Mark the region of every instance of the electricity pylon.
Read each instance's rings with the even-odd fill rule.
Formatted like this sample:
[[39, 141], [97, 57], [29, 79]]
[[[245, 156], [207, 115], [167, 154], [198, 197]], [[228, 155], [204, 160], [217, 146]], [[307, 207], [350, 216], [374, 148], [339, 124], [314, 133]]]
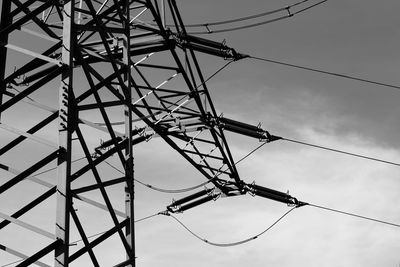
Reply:
[[[19, 242], [29, 242], [34, 249], [29, 255], [6, 244], [0, 244], [1, 249], [21, 259], [19, 266], [35, 265], [49, 266], [40, 260], [47, 255], [54, 253], [54, 266], [67, 266], [76, 264], [85, 257], [95, 266], [104, 266], [96, 252], [96, 247], [106, 242], [112, 237], [117, 237], [124, 255], [115, 266], [135, 266], [134, 197], [134, 146], [159, 136], [212, 183], [217, 191], [206, 189], [168, 205], [169, 212], [182, 211], [206, 202], [221, 194], [227, 196], [251, 193], [289, 204], [302, 205], [288, 194], [252, 184], [246, 184], [239, 175], [223, 131], [229, 131], [270, 142], [279, 138], [258, 127], [219, 116], [211, 100], [206, 81], [196, 57], [196, 53], [204, 53], [230, 60], [238, 60], [246, 56], [223, 44], [187, 34], [175, 1], [139, 0], [74, 0], [70, 1], [56, 0], [3, 0], [0, 30], [0, 105], [1, 131], [5, 134], [0, 148], [2, 176], [0, 195], [12, 202], [21, 193], [23, 184], [32, 182], [46, 189], [25, 194], [18, 205], [11, 205], [9, 214], [1, 212], [0, 234], [6, 232], [11, 223], [34, 234], [18, 237]], [[95, 222], [76, 210], [80, 202], [89, 207], [105, 210], [109, 226], [107, 230], [93, 240], [89, 240], [87, 231]], [[45, 203], [57, 203], [46, 216], [53, 219], [55, 229], [45, 229], [25, 220]], [[117, 157], [124, 170], [123, 176], [110, 177], [99, 170], [113, 154]], [[119, 196], [125, 201], [123, 213], [114, 207], [114, 195], [108, 192], [109, 187], [122, 184], [125, 188]], [[71, 246], [72, 235], [84, 243], [75, 249]], [[172, 19], [173, 25], [169, 28], [164, 21], [167, 13]], [[94, 145], [93, 136], [106, 139], [99, 145]], [[100, 196], [100, 200], [88, 198], [94, 191]], [[45, 241], [33, 242], [35, 235], [43, 236]], [[58, 179], [46, 180], [50, 174]], [[76, 159], [76, 155], [84, 154], [83, 158]]]

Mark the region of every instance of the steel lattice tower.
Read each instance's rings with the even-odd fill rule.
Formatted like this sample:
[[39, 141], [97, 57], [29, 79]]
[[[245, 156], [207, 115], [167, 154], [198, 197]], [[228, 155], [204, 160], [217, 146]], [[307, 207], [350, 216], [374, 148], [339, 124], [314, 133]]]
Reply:
[[[29, 242], [35, 249], [28, 255], [6, 244], [0, 244], [1, 249], [22, 259], [18, 266], [26, 266], [34, 263], [40, 266], [49, 266], [39, 261], [46, 255], [54, 253], [54, 266], [73, 265], [85, 256], [95, 266], [104, 266], [94, 252], [96, 247], [106, 242], [116, 236], [124, 253], [117, 266], [135, 266], [133, 147], [138, 144], [159, 136], [215, 186], [217, 191], [204, 190], [180, 200], [167, 207], [170, 212], [182, 211], [211, 200], [218, 194], [238, 195], [250, 192], [285, 203], [299, 204], [296, 199], [284, 193], [245, 183], [240, 179], [224, 134], [226, 130], [253, 137], [269, 142], [277, 139], [261, 128], [218, 116], [213, 105], [195, 53], [205, 53], [236, 61], [244, 56], [223, 44], [187, 34], [175, 1], [91, 0], [70, 1], [56, 0], [3, 0], [0, 30], [0, 109], [2, 138], [0, 149], [2, 177], [0, 187], [1, 202], [21, 196], [22, 205], [10, 205], [9, 214], [1, 212], [0, 233], [6, 233], [12, 224], [21, 227], [30, 234], [18, 238], [22, 242]], [[89, 242], [86, 230], [92, 227], [84, 215], [75, 211], [78, 205], [104, 211], [109, 222], [108, 230]], [[101, 169], [107, 159], [115, 155], [125, 170], [122, 176], [104, 177]], [[48, 212], [49, 223], [40, 224], [30, 223], [29, 216], [39, 209], [43, 212], [43, 203], [57, 203]], [[115, 208], [113, 197], [106, 190], [116, 184], [126, 187], [119, 193], [126, 210], [120, 211]], [[83, 246], [76, 248], [70, 246], [72, 234], [83, 241]], [[174, 25], [168, 28], [165, 24], [165, 14], [171, 16]], [[96, 191], [101, 201], [86, 196]], [[28, 125], [19, 123], [21, 118], [31, 121]], [[28, 182], [33, 191], [24, 192]], [[105, 140], [100, 144], [93, 142], [100, 139]], [[85, 156], [77, 159], [78, 154]]]

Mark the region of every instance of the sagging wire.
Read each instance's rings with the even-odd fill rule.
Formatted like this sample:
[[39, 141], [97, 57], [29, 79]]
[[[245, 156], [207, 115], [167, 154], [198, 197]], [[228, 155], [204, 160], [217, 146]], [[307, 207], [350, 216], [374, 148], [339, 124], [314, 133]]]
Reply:
[[[316, 3], [312, 5], [299, 10], [292, 13], [290, 9], [305, 2], [307, 2], [310, 0], [304, 0], [302, 1], [286, 7], [271, 11], [261, 13], [256, 15], [244, 17], [236, 19], [229, 20], [216, 22], [197, 24], [190, 24], [184, 27], [205, 27], [207, 31], [197, 31], [187, 32], [190, 34], [211, 34], [218, 33], [227, 32], [245, 29], [259, 26], [286, 19], [290, 18], [298, 14], [317, 6], [323, 4], [329, 0], [323, 0]], [[241, 26], [234, 27], [217, 30], [213, 30], [208, 27], [214, 25], [219, 25], [242, 21], [251, 19], [265, 16], [280, 12], [283, 12], [287, 10], [287, 14], [276, 18], [256, 23], [253, 23]]]
[[284, 11], [309, 1], [311, 0], [304, 0], [299, 2], [298, 2], [291, 5], [273, 10], [265, 11], [261, 13], [253, 15], [238, 18], [234, 19], [219, 21], [204, 23], [193, 24], [189, 24], [185, 25], [186, 28], [191, 27], [196, 27], [209, 26], [213, 26], [227, 24], [244, 21], [265, 16], [270, 15]]
[[[210, 183], [215, 179], [218, 177], [216, 176], [211, 179], [202, 183], [191, 187], [179, 189], [166, 189], [154, 186], [141, 181], [135, 178], [134, 177], [134, 181], [148, 188], [158, 192], [174, 194], [179, 193], [183, 193], [191, 191], [202, 187]], [[125, 173], [107, 161], [104, 161], [105, 163], [115, 170], [122, 174], [126, 174]]]
[[[134, 177], [134, 181], [150, 189], [160, 192], [165, 193], [169, 193], [173, 194], [178, 193], [183, 193], [187, 192], [203, 187], [217, 179], [221, 174], [229, 169], [229, 168], [224, 169], [226, 170], [221, 171], [222, 167], [226, 164], [223, 164], [219, 169], [217, 173], [210, 179], [204, 182], [197, 185], [185, 188], [179, 189], [166, 189], [154, 186], [146, 183], [142, 181], [135, 178]], [[263, 142], [263, 143], [259, 145], [254, 149], [234, 163], [234, 167], [259, 149], [266, 144], [267, 144], [267, 142]], [[104, 162], [112, 168], [122, 174], [125, 175], [125, 173], [121, 170], [112, 164], [105, 160]]]
[[298, 207], [292, 207], [291, 209], [286, 212], [273, 223], [260, 233], [253, 236], [240, 241], [225, 243], [219, 243], [211, 241], [200, 236], [193, 231], [181, 221], [170, 213], [163, 213], [163, 215], [167, 216], [172, 218], [177, 222], [192, 235], [201, 241], [209, 245], [220, 247], [230, 247], [240, 245], [251, 241], [256, 239], [267, 232], [277, 224], [285, 217], [295, 209]]

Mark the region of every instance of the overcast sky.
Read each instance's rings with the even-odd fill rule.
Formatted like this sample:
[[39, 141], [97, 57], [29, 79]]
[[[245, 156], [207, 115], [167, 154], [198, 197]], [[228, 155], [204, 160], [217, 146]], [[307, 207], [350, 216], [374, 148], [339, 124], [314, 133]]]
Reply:
[[[228, 117], [254, 124], [262, 123], [263, 128], [276, 135], [400, 163], [400, 143], [397, 135], [400, 130], [399, 108], [400, 90], [363, 83], [249, 59], [243, 59], [232, 64], [208, 83], [217, 111]], [[223, 248], [208, 245], [195, 238], [171, 218], [159, 216], [137, 223], [137, 266], [244, 266], [303, 266], [318, 267], [361, 266], [366, 267], [383, 266], [396, 267], [400, 266], [400, 228], [346, 216], [306, 206], [295, 210], [264, 235], [249, 243], [233, 247]], [[224, 41], [239, 52], [251, 55], [392, 84], [399, 85], [400, 41], [399, 16], [400, 2], [393, 0], [378, 1], [366, 0], [330, 0], [323, 4], [286, 20], [244, 30], [201, 36], [217, 41]], [[399, 202], [400, 182], [399, 167], [281, 141], [267, 145], [237, 166], [243, 180], [287, 192], [303, 201], [400, 224]], [[213, 242], [234, 242], [259, 234], [288, 210], [288, 206], [265, 199], [255, 198], [247, 195], [233, 198], [221, 198], [176, 216], [195, 233]], [[135, 149], [135, 174], [137, 178], [156, 186], [174, 189], [201, 183], [205, 179], [190, 167], [178, 154], [160, 141], [154, 140]], [[205, 23], [255, 14], [289, 5], [295, 1], [271, 0], [267, 1], [183, 0], [177, 2], [185, 23]], [[137, 185], [136, 199], [137, 219], [165, 209], [173, 198], [177, 199], [186, 195], [165, 195]], [[232, 135], [228, 136], [235, 159], [239, 159], [258, 145], [258, 141]], [[200, 62], [206, 78], [226, 63], [223, 59], [200, 56]], [[98, 252], [103, 260], [112, 263], [119, 247], [100, 247]], [[0, 251], [0, 266], [17, 259]], [[18, 247], [23, 244], [10, 241], [12, 234], [0, 233], [0, 239]], [[11, 213], [14, 207], [0, 203], [0, 212]], [[2, 132], [2, 145], [12, 137]], [[94, 212], [87, 219], [99, 218], [101, 213]], [[45, 223], [36, 218], [28, 218], [44, 227]], [[101, 227], [88, 230], [92, 234], [102, 231]], [[20, 189], [25, 192], [37, 189], [24, 186]], [[0, 172], [5, 181], [8, 177], [5, 172]], [[53, 207], [49, 201], [44, 209]], [[12, 164], [10, 156], [5, 163]], [[105, 168], [105, 172], [115, 172]]]

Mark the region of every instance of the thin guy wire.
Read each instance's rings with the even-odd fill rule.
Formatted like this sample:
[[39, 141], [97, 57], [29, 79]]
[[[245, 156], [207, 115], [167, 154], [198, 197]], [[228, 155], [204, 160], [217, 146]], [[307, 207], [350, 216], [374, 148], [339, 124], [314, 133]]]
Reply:
[[[32, 176], [37, 176], [51, 171], [57, 169], [57, 167], [53, 167], [55, 168], [51, 168], [35, 174]], [[71, 163], [74, 163], [81, 160], [86, 158], [86, 156], [82, 157], [72, 161]]]
[[212, 242], [206, 239], [199, 236], [199, 235], [195, 233], [182, 222], [174, 216], [170, 214], [166, 215], [171, 217], [175, 220], [183, 227], [192, 235], [201, 241], [205, 243], [213, 246], [224, 247], [228, 247], [240, 245], [251, 241], [255, 239], [264, 234], [277, 224], [280, 221], [297, 207], [294, 207], [285, 213], [272, 224], [264, 230], [258, 234], [249, 238], [240, 241], [227, 243], [220, 243]]
[[371, 221], [379, 223], [393, 226], [398, 227], [400, 228], [400, 224], [393, 223], [377, 219], [356, 214], [330, 208], [312, 204], [308, 203], [307, 204], [307, 205], [313, 207], [326, 210], [329, 211], [345, 215], [355, 217], [362, 219]]
[[299, 141], [292, 139], [282, 137], [281, 140], [283, 140], [299, 144], [308, 146], [325, 150], [343, 154], [356, 157], [365, 159], [379, 162], [396, 166], [400, 167], [400, 163], [392, 162], [393, 161], [388, 161], [376, 158], [348, 152], [323, 146], [313, 144], [305, 142]]
[[[161, 214], [159, 213], [155, 213], [157, 214], [150, 215], [134, 221], [135, 223], [143, 221], [159, 215]], [[104, 232], [100, 232], [86, 237], [88, 238], [86, 239], [90, 239], [92, 238], [103, 234], [107, 232], [108, 231], [102, 231]], [[70, 243], [70, 245], [77, 244], [79, 242], [83, 241], [83, 239], [79, 239], [79, 240], [74, 241]]]
[[379, 82], [371, 80], [343, 74], [332, 72], [326, 71], [319, 69], [298, 65], [280, 61], [264, 58], [259, 57], [249, 56], [249, 58], [267, 62], [281, 65], [305, 70], [323, 74], [339, 77], [343, 78], [362, 82], [381, 86], [392, 88], [399, 90], [400, 90], [400, 86], [381, 82]]

